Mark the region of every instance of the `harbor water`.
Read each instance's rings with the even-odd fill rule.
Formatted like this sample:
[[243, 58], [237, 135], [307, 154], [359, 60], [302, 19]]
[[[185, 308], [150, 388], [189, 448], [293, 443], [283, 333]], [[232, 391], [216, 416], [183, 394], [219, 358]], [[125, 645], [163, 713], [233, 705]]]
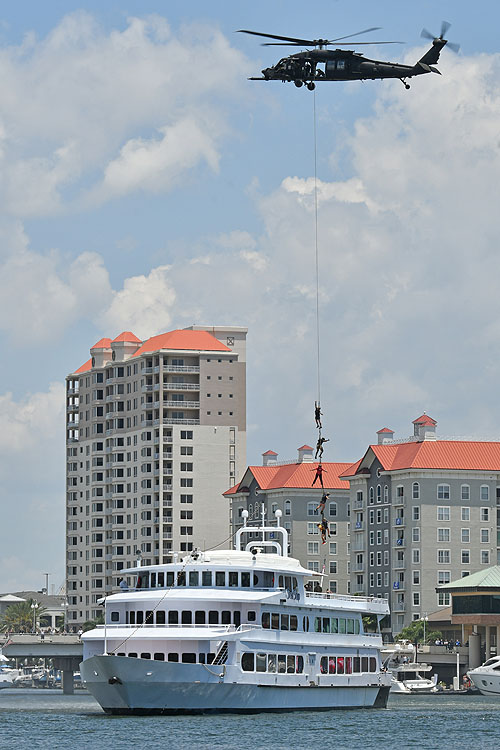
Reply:
[[274, 750], [292, 750], [305, 748], [315, 750], [358, 748], [440, 750], [473, 745], [483, 750], [497, 750], [500, 746], [500, 698], [478, 696], [390, 696], [388, 709], [311, 712], [297, 712], [282, 714], [192, 716], [114, 717], [105, 715], [91, 696], [82, 690], [71, 696], [63, 696], [60, 690], [13, 689], [0, 691], [0, 748], [51, 750], [62, 748], [74, 750], [93, 748], [117, 750], [141, 747], [187, 750], [210, 748], [217, 750], [258, 750], [264, 747]]

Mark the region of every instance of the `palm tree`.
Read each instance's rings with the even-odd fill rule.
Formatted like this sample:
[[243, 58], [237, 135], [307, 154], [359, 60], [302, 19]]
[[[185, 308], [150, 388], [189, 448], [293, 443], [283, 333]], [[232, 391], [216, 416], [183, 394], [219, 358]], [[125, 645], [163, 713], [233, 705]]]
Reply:
[[29, 600], [15, 603], [9, 606], [6, 610], [0, 621], [0, 632], [29, 632], [39, 624], [40, 617], [47, 610], [34, 599]]

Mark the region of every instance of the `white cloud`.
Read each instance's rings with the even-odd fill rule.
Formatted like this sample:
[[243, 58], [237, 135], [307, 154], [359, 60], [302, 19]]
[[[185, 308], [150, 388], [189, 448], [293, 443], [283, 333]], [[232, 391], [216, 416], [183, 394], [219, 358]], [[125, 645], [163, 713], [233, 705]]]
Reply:
[[129, 140], [121, 149], [119, 157], [106, 166], [102, 187], [96, 191], [98, 195], [121, 195], [139, 189], [157, 192], [168, 189], [179, 180], [182, 175], [203, 160], [215, 171], [218, 166], [218, 155], [213, 138], [202, 122], [198, 123], [192, 118], [184, 118], [169, 127], [160, 128], [161, 137], [149, 139], [137, 138]]
[[35, 447], [39, 449], [48, 443], [55, 440], [59, 444], [61, 433], [61, 425], [64, 421], [65, 399], [65, 389], [62, 383], [55, 382], [50, 385], [48, 392], [41, 392], [30, 394], [22, 401], [16, 402], [11, 393], [0, 394], [0, 449], [2, 469], [2, 473], [8, 473], [12, 455], [16, 454], [27, 463], [30, 449]]
[[95, 253], [84, 252], [71, 262], [55, 251], [45, 255], [28, 250], [25, 238], [21, 249], [16, 252], [14, 248], [16, 243], [6, 231], [6, 238], [12, 251], [0, 265], [0, 327], [16, 345], [34, 343], [39, 345], [58, 339], [78, 317], [96, 317], [110, 297], [111, 291], [108, 274], [101, 257]]
[[129, 18], [124, 29], [105, 32], [88, 13], [78, 11], [68, 15], [42, 40], [28, 34], [21, 45], [2, 48], [0, 55], [0, 98], [2, 102], [0, 125], [0, 202], [4, 211], [20, 218], [58, 213], [67, 206], [88, 206], [88, 200], [100, 201], [135, 190], [168, 190], [198, 163], [207, 163], [211, 169], [217, 169], [221, 137], [228, 132], [226, 109], [243, 100], [238, 83], [244, 74], [244, 58], [215, 27], [190, 23], [174, 33], [161, 17]]
[[2, 499], [2, 523], [9, 531], [4, 534], [0, 564], [2, 571], [2, 592], [23, 588], [39, 588], [43, 584], [41, 571], [47, 570], [56, 575], [57, 586], [61, 583], [64, 567], [64, 471], [65, 467], [63, 435], [65, 416], [65, 385], [54, 381], [45, 392], [31, 393], [17, 400], [10, 392], [0, 395], [0, 495]]
[[112, 331], [131, 330], [140, 338], [144, 339], [148, 337], [167, 330], [171, 324], [173, 308], [176, 298], [176, 294], [169, 278], [170, 266], [161, 266], [152, 270], [148, 276], [142, 275], [129, 278], [124, 281], [123, 289], [115, 293], [109, 306], [99, 318], [99, 323], [103, 324], [105, 328]]

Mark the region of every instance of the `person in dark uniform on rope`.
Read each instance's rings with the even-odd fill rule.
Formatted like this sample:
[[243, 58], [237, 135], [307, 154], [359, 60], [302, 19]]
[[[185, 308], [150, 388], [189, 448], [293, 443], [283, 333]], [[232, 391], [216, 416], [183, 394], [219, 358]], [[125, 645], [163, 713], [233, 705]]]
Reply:
[[318, 523], [318, 527], [321, 534], [322, 544], [325, 544], [327, 536], [330, 537], [330, 533], [328, 521], [323, 517], [319, 525]]
[[318, 505], [315, 510], [320, 512], [322, 516], [324, 515], [325, 507], [327, 502], [330, 495], [330, 493], [324, 493], [322, 496], [320, 503]]
[[321, 463], [319, 463], [316, 469], [312, 469], [312, 471], [316, 471], [315, 476], [312, 485], [313, 487], [318, 479], [321, 485], [323, 489], [324, 488], [323, 481], [323, 473], [327, 473], [327, 471], [323, 468]]
[[319, 403], [315, 401], [315, 418], [316, 426], [319, 430], [320, 429], [322, 428], [321, 419], [322, 414], [321, 409]]
[[329, 442], [329, 439], [323, 438], [324, 437], [319, 437], [317, 441], [315, 457], [315, 459], [317, 459], [319, 455], [320, 461], [324, 450], [323, 445], [325, 442]]

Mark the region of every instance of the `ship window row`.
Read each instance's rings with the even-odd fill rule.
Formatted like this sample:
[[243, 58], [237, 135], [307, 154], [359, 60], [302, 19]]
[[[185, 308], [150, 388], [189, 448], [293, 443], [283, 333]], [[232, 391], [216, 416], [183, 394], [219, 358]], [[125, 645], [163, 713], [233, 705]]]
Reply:
[[[211, 587], [248, 588], [252, 586], [256, 587], [271, 588], [275, 587], [275, 577], [273, 571], [261, 571], [252, 574], [248, 571], [208, 571], [187, 571], [148, 572], [140, 573], [137, 578], [136, 589], [170, 588], [174, 586], [205, 587]], [[290, 589], [298, 589], [298, 582], [296, 577], [279, 575], [278, 580], [279, 587]]]
[[[228, 625], [233, 624], [238, 627], [241, 623], [241, 613], [238, 609], [233, 611], [227, 610], [218, 611], [216, 610], [210, 610], [207, 612], [203, 610], [179, 610], [135, 611], [133, 610], [126, 613], [126, 624], [135, 625], [180, 625], [203, 625], [207, 624], [212, 625]], [[247, 613], [247, 618], [248, 622], [256, 622], [256, 612], [250, 609]], [[120, 622], [120, 617], [119, 612], [111, 611], [111, 622]]]
[[294, 655], [267, 653], [262, 653], [244, 652], [241, 657], [241, 665], [242, 671], [249, 672], [293, 674], [302, 674], [304, 670], [304, 658], [300, 655]]
[[359, 656], [352, 657], [350, 656], [322, 656], [320, 660], [320, 670], [321, 674], [348, 674], [373, 672], [377, 672], [377, 662], [375, 657]]
[[268, 612], [263, 612], [261, 621], [263, 628], [267, 629], [291, 631], [298, 631], [298, 619], [296, 615], [292, 615]]
[[177, 663], [191, 663], [212, 664], [215, 658], [215, 653], [211, 652], [207, 653], [208, 654], [202, 653], [197, 654], [193, 652], [184, 652], [180, 654], [176, 652], [169, 652], [166, 654], [162, 652], [154, 652], [152, 657], [150, 652], [143, 652], [139, 653], [135, 652], [130, 652], [127, 654], [124, 652], [118, 652], [117, 656], [127, 656], [131, 658], [152, 659], [156, 661], [165, 661]]
[[322, 617], [314, 617], [314, 632], [321, 633], [360, 634], [360, 624], [359, 620], [352, 618]]

